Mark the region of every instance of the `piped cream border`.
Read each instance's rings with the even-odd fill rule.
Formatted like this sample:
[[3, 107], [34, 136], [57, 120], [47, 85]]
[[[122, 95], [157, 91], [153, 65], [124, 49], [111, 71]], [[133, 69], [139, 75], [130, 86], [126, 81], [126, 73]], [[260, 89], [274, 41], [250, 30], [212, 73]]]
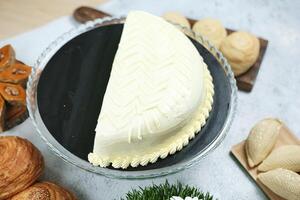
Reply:
[[171, 141], [167, 141], [160, 145], [151, 148], [151, 152], [144, 155], [131, 154], [126, 156], [112, 157], [101, 156], [91, 152], [88, 156], [88, 160], [95, 166], [106, 167], [111, 164], [114, 168], [121, 168], [125, 169], [130, 166], [135, 167], [139, 165], [145, 166], [149, 163], [153, 163], [157, 161], [158, 158], [164, 159], [169, 155], [173, 154], [180, 150], [189, 143], [201, 129], [205, 124], [207, 119], [212, 108], [213, 99], [214, 91], [214, 86], [212, 81], [212, 77], [209, 71], [205, 65], [204, 83], [206, 94], [203, 101], [196, 112], [194, 116], [187, 125], [180, 129], [180, 131], [174, 135]]

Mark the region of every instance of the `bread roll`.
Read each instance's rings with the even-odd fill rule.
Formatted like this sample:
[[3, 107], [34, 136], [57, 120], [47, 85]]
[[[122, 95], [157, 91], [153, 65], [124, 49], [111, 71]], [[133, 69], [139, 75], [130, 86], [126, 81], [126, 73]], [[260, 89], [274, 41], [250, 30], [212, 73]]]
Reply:
[[227, 31], [226, 30], [223, 26], [220, 21], [215, 19], [211, 19], [207, 18], [208, 19], [203, 19], [196, 22], [193, 27], [193, 31], [196, 33], [201, 35], [205, 37], [217, 48], [219, 48], [221, 44], [221, 42], [225, 39], [227, 35]]
[[25, 190], [14, 196], [10, 199], [8, 200], [76, 200], [75, 196], [70, 192], [63, 188], [53, 183], [49, 182], [40, 182], [42, 183], [37, 183], [31, 186]]
[[22, 191], [31, 185], [39, 178], [42, 173], [44, 169], [44, 161], [42, 156], [39, 150], [31, 143], [28, 140], [13, 136], [1, 136], [0, 139], [0, 200], [6, 199]]
[[274, 149], [268, 157], [259, 165], [258, 170], [261, 171], [267, 171], [278, 168], [282, 168], [297, 172], [300, 172], [300, 145], [287, 145]]
[[240, 75], [246, 72], [256, 61], [259, 55], [260, 44], [258, 38], [251, 34], [246, 32], [238, 31], [240, 32], [235, 32], [226, 37], [222, 42], [220, 48], [221, 51], [227, 59], [231, 66], [235, 75], [236, 76]]
[[248, 137], [246, 140], [245, 145], [245, 149], [249, 166], [252, 167], [256, 166], [266, 158], [273, 148], [275, 144], [278, 137], [280, 128], [282, 127], [282, 122], [276, 119], [268, 118], [270, 119], [264, 119], [259, 122], [252, 128]]
[[182, 13], [176, 12], [168, 12], [166, 13], [162, 16], [165, 20], [166, 20], [173, 23], [178, 24], [184, 27], [191, 28], [190, 24], [186, 17], [181, 14]]
[[284, 169], [279, 168], [266, 172], [267, 173], [262, 173], [258, 175], [258, 180], [261, 182], [272, 191], [276, 194], [282, 197], [287, 200], [299, 200], [300, 198], [300, 175], [292, 171]]

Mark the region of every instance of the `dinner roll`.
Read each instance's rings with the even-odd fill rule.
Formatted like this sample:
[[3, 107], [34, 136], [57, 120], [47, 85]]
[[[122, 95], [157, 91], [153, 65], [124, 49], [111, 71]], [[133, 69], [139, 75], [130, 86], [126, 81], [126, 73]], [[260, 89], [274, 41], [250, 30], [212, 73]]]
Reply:
[[184, 27], [191, 28], [190, 24], [186, 17], [181, 14], [182, 13], [176, 12], [166, 12], [162, 17], [166, 20], [173, 23], [178, 24]]
[[240, 31], [238, 31], [231, 34], [225, 38], [221, 44], [220, 49], [221, 51], [227, 59], [231, 66], [236, 77], [237, 76], [241, 74], [242, 74], [248, 70], [256, 61], [259, 55], [259, 50], [260, 46], [258, 38], [251, 34], [246, 32]]
[[193, 29], [194, 32], [203, 36], [207, 38], [215, 47], [219, 48], [222, 41], [227, 35], [227, 31], [226, 30], [223, 26], [219, 20], [207, 18], [208, 19], [203, 19], [198, 21], [194, 24]]

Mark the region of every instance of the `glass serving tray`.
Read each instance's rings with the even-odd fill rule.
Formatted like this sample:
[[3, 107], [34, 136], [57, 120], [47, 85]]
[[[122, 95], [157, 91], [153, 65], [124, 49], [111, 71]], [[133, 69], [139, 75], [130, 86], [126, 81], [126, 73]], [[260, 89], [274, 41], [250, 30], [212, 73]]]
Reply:
[[237, 90], [234, 76], [228, 63], [221, 53], [204, 38], [188, 29], [175, 25], [186, 33], [206, 62], [213, 77], [215, 91], [213, 107], [206, 124], [191, 142], [180, 151], [164, 159], [160, 159], [155, 163], [134, 168], [120, 169], [95, 167], [87, 161], [87, 155], [92, 151], [97, 121], [115, 53], [117, 49], [123, 28], [124, 18], [104, 18], [89, 22], [62, 35], [47, 47], [37, 60], [27, 85], [27, 103], [30, 116], [39, 134], [46, 143], [59, 157], [81, 169], [113, 178], [146, 178], [160, 176], [176, 172], [194, 165], [220, 144], [228, 131], [235, 113], [237, 98]]

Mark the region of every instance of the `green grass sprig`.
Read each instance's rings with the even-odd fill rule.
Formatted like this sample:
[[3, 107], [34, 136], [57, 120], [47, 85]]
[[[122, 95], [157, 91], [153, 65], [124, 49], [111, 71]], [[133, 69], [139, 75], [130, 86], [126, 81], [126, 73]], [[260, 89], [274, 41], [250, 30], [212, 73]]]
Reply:
[[133, 189], [132, 191], [128, 192], [125, 199], [120, 199], [123, 200], [169, 200], [173, 196], [178, 196], [183, 198], [188, 197], [198, 197], [199, 200], [214, 200], [213, 196], [208, 193], [205, 193], [194, 187], [186, 185], [181, 184], [183, 183], [178, 182], [175, 184], [169, 184], [167, 180], [166, 182], [159, 185], [154, 185], [142, 188], [143, 187], [139, 187], [139, 189]]

